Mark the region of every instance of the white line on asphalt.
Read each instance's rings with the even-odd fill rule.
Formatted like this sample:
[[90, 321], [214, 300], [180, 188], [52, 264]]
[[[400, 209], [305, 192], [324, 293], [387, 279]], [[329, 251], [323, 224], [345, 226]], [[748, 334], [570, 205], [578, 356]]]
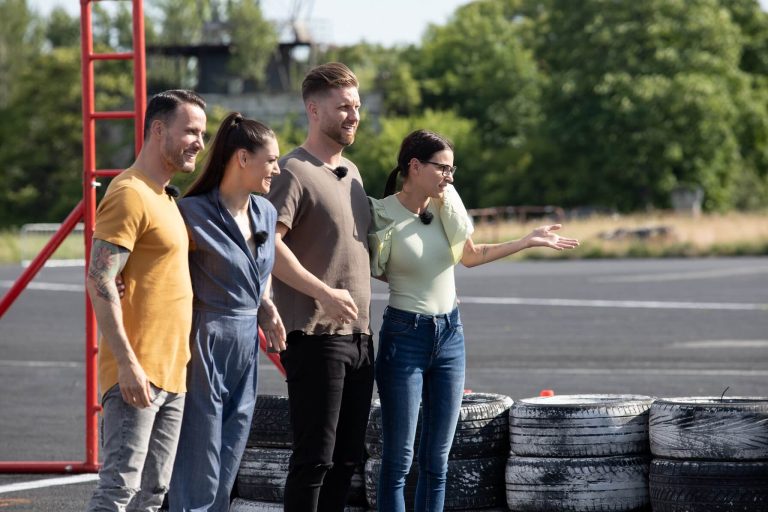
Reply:
[[[749, 311], [768, 311], [768, 304], [752, 303], [720, 303], [698, 302], [664, 301], [600, 300], [560, 299], [504, 297], [469, 297], [461, 296], [459, 301], [463, 304], [511, 305], [550, 306], [573, 307], [614, 308], [639, 309], [671, 309]], [[388, 300], [388, 294], [373, 294], [372, 299], [377, 300]]]
[[44, 361], [35, 361], [13, 360], [0, 360], [0, 367], [5, 367], [42, 368], [76, 368], [85, 366], [83, 362]]
[[[537, 298], [501, 297], [460, 297], [461, 303], [472, 304], [505, 305], [555, 306], [566, 307], [620, 308], [631, 309], [673, 309], [747, 311], [768, 311], [768, 304], [752, 303], [687, 302], [679, 301], [646, 301], [612, 300], [553, 299]], [[80, 285], [57, 283], [33, 282], [28, 285], [29, 289], [51, 291], [67, 291], [84, 292], [84, 286]], [[382, 301], [388, 300], [388, 294], [374, 293], [371, 299]], [[9, 287], [13, 285], [13, 281], [0, 281], [0, 287]]]
[[[50, 259], [45, 262], [44, 267], [85, 267], [85, 259], [72, 259], [68, 260], [60, 259]], [[23, 260], [21, 263], [23, 268], [27, 268], [31, 264], [32, 260]]]
[[595, 277], [590, 279], [592, 282], [607, 283], [660, 282], [683, 280], [708, 279], [743, 275], [768, 274], [768, 267], [748, 267], [738, 268], [716, 269], [700, 271], [669, 273], [629, 275], [621, 276], [609, 276]]
[[[27, 285], [26, 289], [49, 291], [57, 291], [80, 292], [84, 291], [84, 285], [80, 284], [52, 283], [48, 282], [32, 282]], [[14, 285], [14, 281], [6, 280], [0, 280], [0, 287], [9, 288]]]
[[467, 370], [469, 375], [481, 373], [487, 374], [500, 373], [506, 374], [519, 373], [574, 375], [614, 375], [618, 376], [630, 374], [634, 375], [689, 376], [728, 376], [761, 377], [768, 376], [768, 370], [722, 369], [693, 368], [687, 369], [661, 368], [574, 368], [512, 367], [502, 368], [474, 367]]
[[82, 474], [63, 477], [46, 479], [27, 482], [22, 482], [0, 486], [0, 494], [22, 491], [33, 489], [90, 482], [97, 480], [98, 474]]
[[764, 348], [768, 347], [768, 340], [696, 340], [698, 341], [675, 342], [667, 346], [670, 348], [754, 348]]
[[[0, 360], [0, 367], [41, 368], [79, 368], [84, 366], [83, 362], [34, 361], [12, 360]], [[269, 362], [259, 364], [259, 370], [276, 370], [275, 365]]]
[[[661, 368], [534, 368], [526, 368], [508, 367], [502, 368], [472, 367], [470, 373], [548, 373], [573, 374], [624, 374], [685, 375], [698, 375], [696, 374], [715, 376], [721, 375], [728, 376], [768, 376], [768, 370], [715, 369], [683, 369]], [[0, 367], [82, 367], [84, 363], [70, 362], [22, 361], [0, 361]], [[259, 363], [259, 370], [277, 371], [277, 367], [270, 363]], [[746, 340], [742, 341], [735, 340], [729, 343], [742, 343], [748, 346], [754, 346], [755, 341]], [[763, 346], [768, 345], [768, 341], [757, 341]]]

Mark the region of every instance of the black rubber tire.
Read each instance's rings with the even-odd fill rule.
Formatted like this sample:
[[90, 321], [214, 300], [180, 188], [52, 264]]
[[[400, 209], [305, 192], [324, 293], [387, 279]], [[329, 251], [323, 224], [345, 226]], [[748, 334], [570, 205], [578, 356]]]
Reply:
[[[284, 496], [284, 490], [288, 472], [290, 458], [292, 451], [287, 449], [263, 448], [247, 448], [244, 453], [236, 480], [236, 496], [250, 500], [282, 503]], [[363, 473], [363, 465], [355, 467], [355, 472], [352, 477], [348, 500], [348, 504], [352, 506], [365, 506], [366, 502], [365, 489], [365, 481]]]
[[650, 450], [656, 457], [668, 459], [737, 461], [768, 460], [768, 398], [735, 397], [722, 399], [718, 397], [681, 397], [656, 400], [650, 410]]
[[575, 512], [588, 511], [627, 511], [647, 509], [650, 503], [648, 491], [648, 470], [649, 462], [646, 457], [630, 456], [619, 456], [588, 458], [544, 458], [511, 456], [506, 465], [506, 488], [507, 504], [511, 510], [526, 512], [549, 512], [554, 510]]
[[292, 451], [287, 449], [265, 448], [246, 448], [240, 466], [236, 481], [236, 490], [239, 497], [251, 500], [282, 503], [284, 496], [284, 488], [289, 466], [289, 462]]
[[367, 506], [366, 495], [364, 469], [364, 465], [361, 465], [355, 467], [355, 471], [352, 477], [347, 503], [350, 507], [355, 506], [364, 508]]
[[248, 447], [287, 448], [292, 448], [292, 431], [290, 423], [290, 416], [287, 396], [275, 395], [258, 395], [254, 411], [253, 419], [247, 444]]
[[654, 512], [701, 512], [740, 511], [749, 512], [768, 511], [768, 462], [683, 461], [663, 459], [653, 459], [650, 469], [650, 497]]
[[[248, 500], [240, 498], [236, 498], [230, 505], [229, 512], [283, 512], [283, 503]], [[345, 512], [365, 512], [366, 510], [365, 506], [359, 507], [349, 506], [345, 508]]]
[[[503, 506], [504, 502], [504, 475], [505, 457], [500, 457], [474, 459], [449, 459], [444, 508], [446, 510], [457, 510], [480, 509]], [[377, 458], [369, 458], [365, 465], [365, 486], [368, 505], [372, 508], [376, 508], [378, 483], [381, 466], [381, 460]], [[413, 510], [413, 506], [418, 476], [418, 467], [414, 463], [406, 480], [406, 485], [404, 490], [406, 509]]]
[[[463, 398], [455, 436], [449, 455], [449, 459], [479, 458], [505, 455], [509, 452], [508, 429], [508, 409], [514, 404], [511, 398], [504, 395], [485, 393], [466, 393]], [[382, 433], [380, 400], [375, 400], [372, 405], [366, 436], [366, 449], [370, 457], [382, 458]], [[414, 453], [418, 453], [418, 446], [421, 430], [421, 416], [420, 414], [414, 445]]]
[[516, 401], [509, 412], [511, 451], [514, 455], [536, 457], [594, 457], [624, 455], [640, 455], [648, 453], [648, 415], [653, 399], [647, 396], [627, 395], [556, 395], [551, 397], [536, 397]]

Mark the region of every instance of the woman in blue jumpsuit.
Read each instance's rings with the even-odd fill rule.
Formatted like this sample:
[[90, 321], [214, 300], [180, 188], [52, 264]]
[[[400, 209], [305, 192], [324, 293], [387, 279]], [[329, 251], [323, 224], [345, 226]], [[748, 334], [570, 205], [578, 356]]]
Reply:
[[193, 319], [190, 343], [192, 355], [188, 368], [186, 401], [178, 449], [170, 489], [169, 503], [171, 511], [228, 511], [231, 492], [250, 429], [256, 399], [258, 348], [258, 325], [262, 328], [272, 347], [279, 350], [284, 349], [285, 332], [277, 311], [269, 298], [270, 276], [274, 261], [276, 210], [265, 198], [251, 194], [269, 192], [271, 177], [279, 173], [277, 141], [272, 130], [257, 122], [233, 113], [225, 118], [214, 140], [205, 168], [178, 204], [190, 236], [190, 270], [194, 292]]

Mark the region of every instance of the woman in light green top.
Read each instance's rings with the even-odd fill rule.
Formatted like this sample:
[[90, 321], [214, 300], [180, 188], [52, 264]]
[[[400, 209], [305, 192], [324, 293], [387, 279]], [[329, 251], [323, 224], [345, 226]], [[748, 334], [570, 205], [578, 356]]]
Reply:
[[[411, 465], [420, 403], [422, 407], [422, 427], [419, 448], [419, 475], [414, 510], [435, 512], [443, 509], [448, 456], [458, 418], [464, 386], [465, 355], [463, 329], [457, 306], [454, 267], [459, 261], [469, 267], [493, 261], [530, 247], [547, 247], [557, 250], [576, 248], [578, 240], [557, 236], [558, 224], [537, 228], [524, 238], [498, 244], [476, 244], [471, 240], [472, 228], [471, 221], [453, 185], [453, 146], [447, 139], [433, 132], [418, 129], [403, 140], [398, 157], [398, 165], [389, 176], [384, 200], [370, 199], [373, 220], [369, 239], [372, 275], [387, 280], [390, 290], [389, 306], [385, 310], [375, 367], [377, 385], [381, 402], [383, 437], [383, 451], [377, 498], [379, 511], [405, 512], [404, 484]], [[394, 195], [398, 173], [404, 178], [402, 190]]]

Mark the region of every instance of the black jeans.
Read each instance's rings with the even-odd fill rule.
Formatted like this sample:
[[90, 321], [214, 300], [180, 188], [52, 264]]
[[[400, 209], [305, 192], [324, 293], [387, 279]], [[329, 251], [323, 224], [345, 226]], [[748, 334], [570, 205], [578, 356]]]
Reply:
[[287, 348], [281, 355], [281, 361], [286, 371], [291, 422], [293, 433], [293, 450], [285, 489], [284, 510], [288, 512], [343, 512], [354, 467], [363, 461], [365, 435], [372, 396], [374, 376], [374, 357], [372, 337], [365, 334], [339, 335], [306, 335], [297, 330], [288, 334]]

